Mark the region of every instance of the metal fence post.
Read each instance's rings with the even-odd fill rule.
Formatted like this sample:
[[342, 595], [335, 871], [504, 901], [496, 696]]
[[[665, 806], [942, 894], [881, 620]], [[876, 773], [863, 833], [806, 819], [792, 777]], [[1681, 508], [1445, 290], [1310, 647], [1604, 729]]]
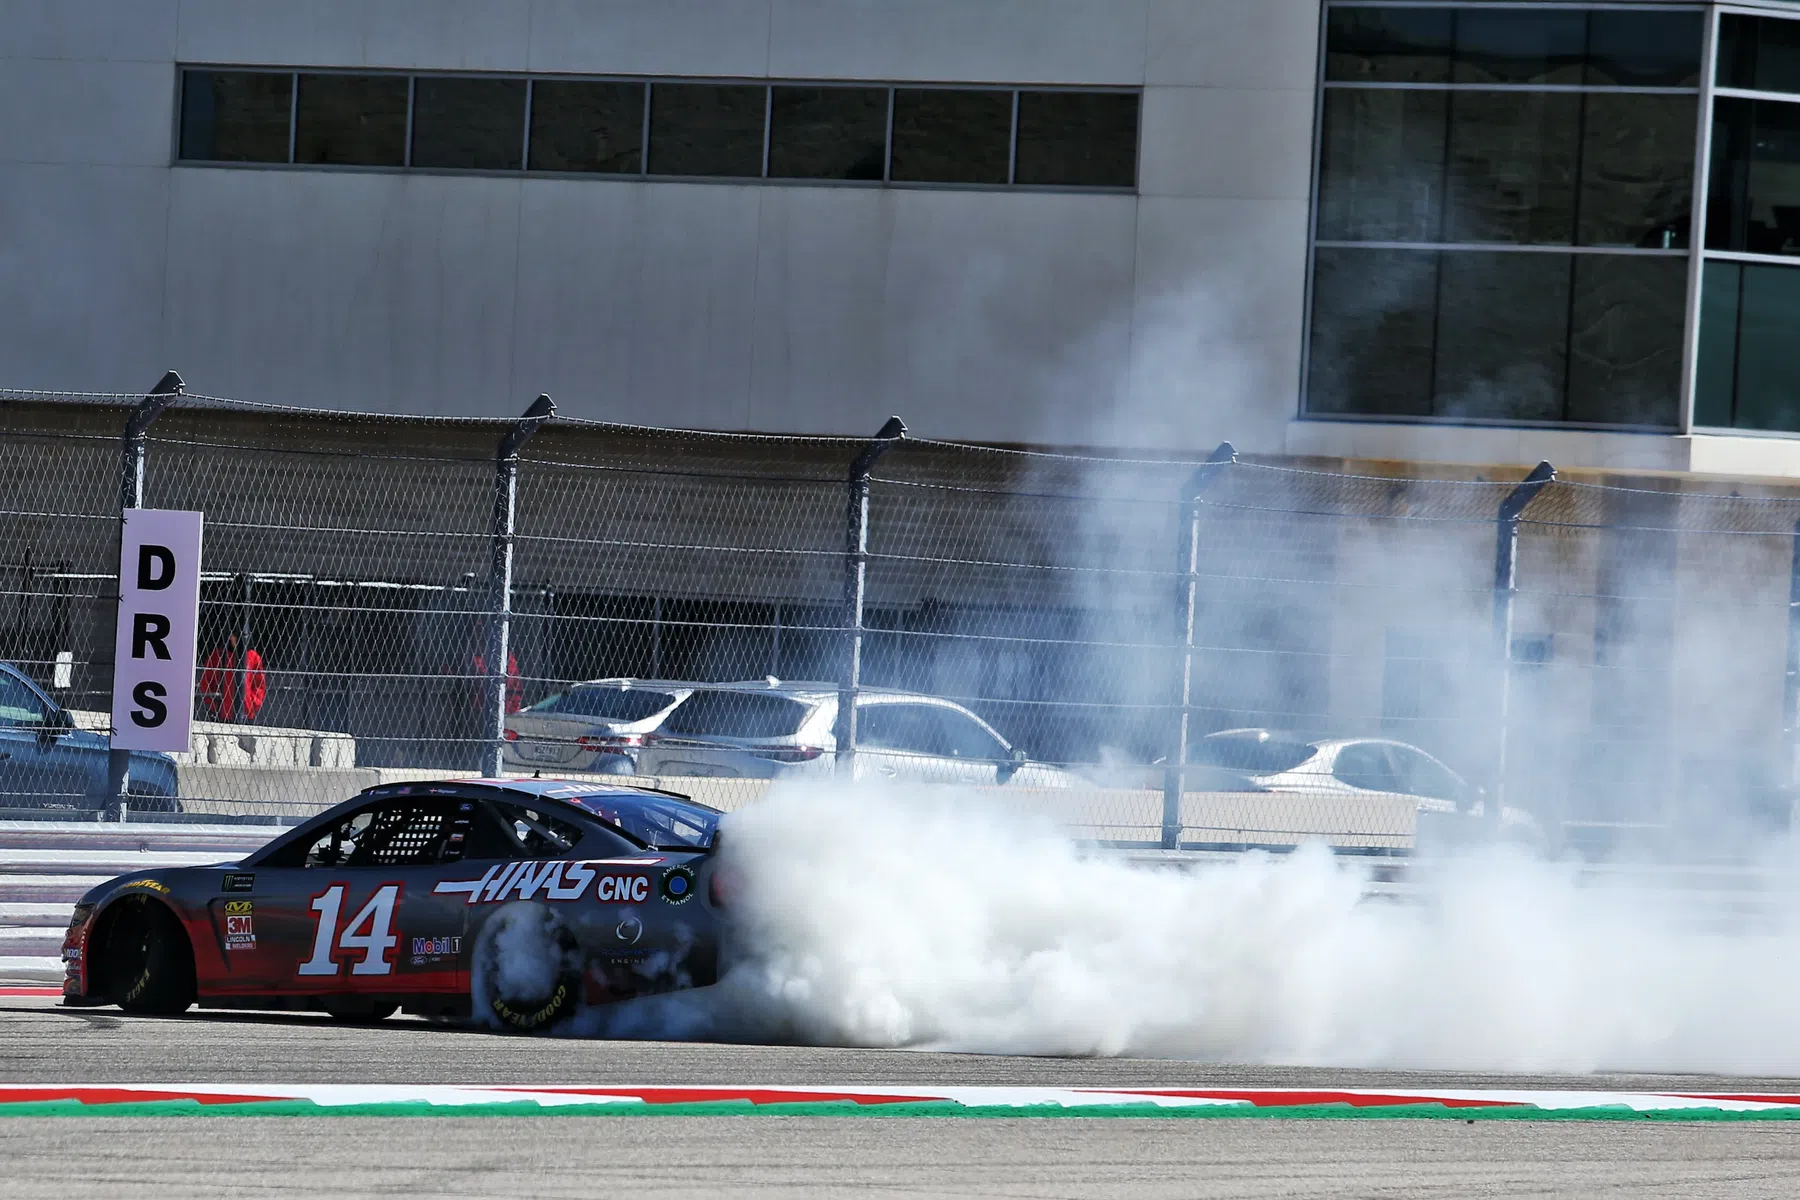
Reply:
[[1497, 750], [1492, 793], [1484, 807], [1484, 820], [1494, 829], [1499, 829], [1504, 802], [1509, 734], [1513, 654], [1514, 617], [1520, 521], [1525, 509], [1542, 489], [1555, 479], [1555, 470], [1549, 462], [1543, 460], [1503, 500], [1498, 511], [1492, 626], [1499, 674], [1497, 704]]
[[483, 770], [488, 777], [498, 777], [502, 770], [509, 675], [511, 601], [519, 452], [541, 425], [556, 414], [552, 397], [541, 393], [501, 441], [496, 454], [496, 479], [491, 534], [491, 563], [488, 624], [485, 651], [485, 716]]
[[870, 501], [870, 476], [878, 459], [908, 434], [902, 419], [893, 415], [854, 459], [848, 473], [848, 502], [843, 596], [846, 651], [838, 692], [838, 708], [834, 730], [835, 751], [834, 774], [848, 781], [853, 779], [857, 734], [856, 700], [861, 685]]
[[1225, 442], [1189, 477], [1181, 492], [1177, 625], [1181, 640], [1182, 654], [1178, 701], [1172, 749], [1165, 769], [1161, 837], [1163, 849], [1178, 849], [1182, 827], [1181, 808], [1184, 794], [1191, 728], [1193, 656], [1195, 636], [1200, 528], [1200, 497], [1216, 478], [1221, 467], [1237, 461], [1233, 444]]
[[1796, 522], [1790, 571], [1787, 631], [1787, 653], [1784, 683], [1784, 748], [1787, 758], [1784, 768], [1785, 785], [1794, 791], [1795, 799], [1789, 803], [1800, 803], [1800, 522]]
[[[183, 394], [185, 385], [179, 374], [172, 370], [167, 372], [134, 409], [123, 431], [120, 489], [120, 535], [122, 539], [124, 510], [143, 507], [146, 478], [146, 443], [148, 430], [165, 409]], [[126, 809], [129, 780], [129, 751], [109, 748], [106, 793], [109, 808], [115, 808], [122, 819]], [[118, 664], [114, 661], [115, 684]]]

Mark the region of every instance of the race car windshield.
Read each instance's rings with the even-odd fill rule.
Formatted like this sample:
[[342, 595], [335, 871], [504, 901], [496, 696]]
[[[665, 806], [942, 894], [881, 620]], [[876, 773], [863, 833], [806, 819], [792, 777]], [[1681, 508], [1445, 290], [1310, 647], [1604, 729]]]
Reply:
[[622, 797], [601, 794], [572, 797], [575, 803], [647, 848], [667, 850], [705, 850], [711, 843], [722, 813], [705, 806], [668, 797]]

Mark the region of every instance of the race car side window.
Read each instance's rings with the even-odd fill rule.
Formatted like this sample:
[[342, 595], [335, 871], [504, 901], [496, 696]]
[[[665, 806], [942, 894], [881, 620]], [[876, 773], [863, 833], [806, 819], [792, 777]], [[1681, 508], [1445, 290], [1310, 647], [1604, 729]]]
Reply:
[[270, 861], [267, 866], [301, 866], [310, 868], [393, 867], [431, 865], [458, 857], [448, 852], [461, 825], [457, 802], [446, 799], [405, 797], [388, 800], [356, 810], [322, 830], [306, 848], [299, 862]]
[[568, 854], [582, 841], [585, 831], [582, 827], [538, 808], [506, 802], [490, 801], [487, 806], [499, 819], [500, 826], [510, 840], [511, 848], [508, 857], [529, 858], [555, 858]]

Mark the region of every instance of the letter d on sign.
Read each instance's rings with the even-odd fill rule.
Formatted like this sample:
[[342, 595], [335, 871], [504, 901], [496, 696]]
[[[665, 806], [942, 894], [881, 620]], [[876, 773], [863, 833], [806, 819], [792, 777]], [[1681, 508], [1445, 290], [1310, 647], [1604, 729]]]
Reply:
[[201, 512], [129, 509], [124, 512], [119, 579], [120, 585], [112, 696], [113, 748], [175, 752], [189, 750], [196, 678], [197, 627], [203, 520]]

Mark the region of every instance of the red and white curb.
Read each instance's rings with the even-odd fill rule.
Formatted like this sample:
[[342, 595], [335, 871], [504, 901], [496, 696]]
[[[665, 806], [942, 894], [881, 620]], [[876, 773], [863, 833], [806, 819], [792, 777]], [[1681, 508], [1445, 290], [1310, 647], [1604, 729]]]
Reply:
[[339, 1084], [303, 1085], [155, 1085], [38, 1085], [0, 1084], [0, 1114], [10, 1106], [197, 1105], [215, 1113], [243, 1105], [291, 1104], [326, 1110], [397, 1106], [439, 1111], [500, 1105], [542, 1109], [601, 1107], [622, 1113], [697, 1106], [767, 1107], [830, 1106], [840, 1111], [873, 1110], [896, 1105], [945, 1107], [989, 1116], [1010, 1109], [1024, 1115], [1059, 1110], [1127, 1110], [1192, 1115], [1245, 1115], [1327, 1107], [1372, 1116], [1424, 1107], [1460, 1117], [1483, 1115], [1575, 1115], [1590, 1112], [1707, 1116], [1800, 1115], [1800, 1095], [1653, 1093], [1557, 1090], [1449, 1089], [1261, 1089], [954, 1087], [933, 1088], [694, 1086], [486, 1086]]

